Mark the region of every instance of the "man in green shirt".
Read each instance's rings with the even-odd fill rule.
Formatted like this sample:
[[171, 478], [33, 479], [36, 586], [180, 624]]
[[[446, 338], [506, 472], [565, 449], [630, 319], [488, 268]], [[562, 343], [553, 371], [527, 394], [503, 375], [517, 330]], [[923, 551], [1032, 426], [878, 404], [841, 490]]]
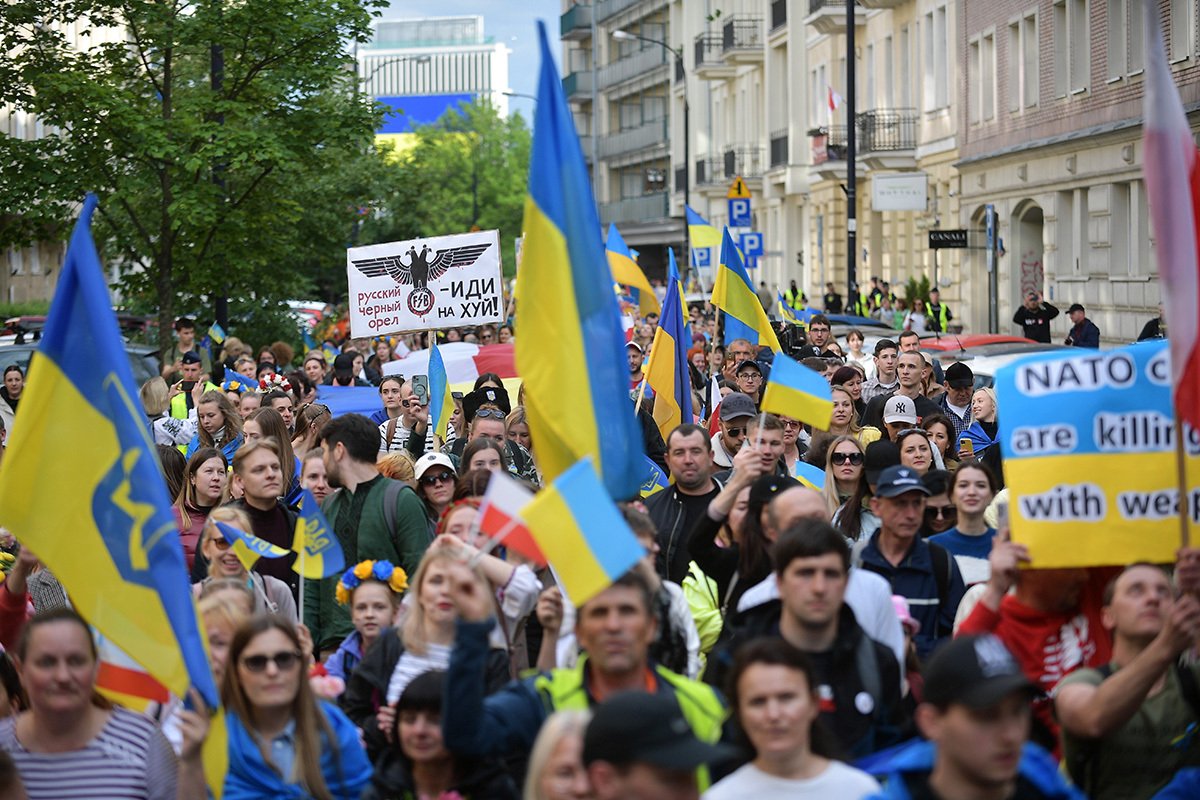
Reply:
[[173, 325], [177, 335], [177, 342], [164, 352], [162, 375], [169, 385], [181, 380], [183, 355], [192, 351], [199, 356], [201, 367], [200, 373], [211, 376], [212, 370], [210, 354], [197, 346], [195, 335], [196, 329], [194, 320], [186, 317], [179, 317]]
[[[1103, 622], [1113, 635], [1113, 661], [1101, 669], [1081, 669], [1064, 678], [1055, 691], [1055, 710], [1061, 723], [1064, 760], [1075, 783], [1093, 800], [1150, 798], [1182, 768], [1200, 765], [1200, 666], [1180, 667], [1179, 656], [1196, 644], [1200, 629], [1200, 601], [1188, 593], [1176, 599], [1166, 572], [1155, 565], [1135, 564], [1127, 568], [1111, 582], [1104, 597]], [[1184, 550], [1180, 557], [1193, 559], [1200, 551]], [[1178, 574], [1184, 575], [1189, 568], [1183, 565]]]

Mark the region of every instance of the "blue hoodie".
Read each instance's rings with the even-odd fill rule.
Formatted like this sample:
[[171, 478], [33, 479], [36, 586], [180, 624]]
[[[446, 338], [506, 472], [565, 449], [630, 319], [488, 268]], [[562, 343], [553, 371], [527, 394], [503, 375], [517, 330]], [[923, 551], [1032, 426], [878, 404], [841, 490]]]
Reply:
[[[936, 750], [932, 742], [914, 740], [891, 750], [865, 759], [856, 765], [876, 778], [883, 787], [883, 792], [871, 800], [912, 800], [908, 784], [910, 780], [926, 783], [933, 768]], [[1031, 743], [1025, 743], [1018, 769], [1018, 796], [1023, 799], [1042, 798], [1049, 800], [1086, 800], [1085, 795], [1065, 781], [1052, 757], [1039, 747]]]

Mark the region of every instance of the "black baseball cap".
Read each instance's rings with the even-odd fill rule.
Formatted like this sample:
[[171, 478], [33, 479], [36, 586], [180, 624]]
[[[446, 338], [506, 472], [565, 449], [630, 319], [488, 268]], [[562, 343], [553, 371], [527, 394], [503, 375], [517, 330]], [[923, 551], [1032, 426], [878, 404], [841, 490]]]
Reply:
[[920, 475], [914, 470], [905, 466], [890, 466], [882, 471], [878, 479], [875, 497], [892, 498], [915, 491], [927, 496], [932, 493], [923, 483]]
[[945, 380], [948, 386], [952, 388], [969, 388], [974, 386], [974, 373], [965, 363], [957, 362], [948, 367], [945, 371]]
[[739, 374], [747, 369], [755, 369], [761, 376], [763, 373], [763, 368], [756, 360], [746, 360], [738, 364], [735, 370], [735, 375]]
[[201, 364], [202, 360], [199, 354], [194, 351], [188, 351], [183, 354], [180, 360], [182, 364]]
[[1068, 308], [1068, 313], [1073, 313], [1077, 311], [1081, 312], [1085, 312], [1084, 306], [1078, 303], [1074, 303]]
[[1015, 692], [1027, 693], [1031, 699], [1040, 695], [1041, 691], [1024, 673], [1002, 641], [992, 634], [957, 637], [940, 646], [933, 654], [924, 671], [925, 688], [924, 701], [943, 708], [953, 704], [959, 704], [978, 709], [994, 705]]
[[642, 763], [670, 770], [689, 771], [704, 765], [724, 760], [734, 753], [726, 746], [706, 743], [697, 738], [674, 697], [670, 694], [653, 694], [637, 691], [618, 693], [593, 708], [593, 716], [585, 731], [582, 756], [585, 766], [599, 760], [618, 765]]
[[889, 440], [878, 440], [866, 446], [864, 464], [865, 476], [869, 485], [874, 485], [878, 483], [882, 472], [886, 469], [900, 463], [900, 456], [898, 446]]

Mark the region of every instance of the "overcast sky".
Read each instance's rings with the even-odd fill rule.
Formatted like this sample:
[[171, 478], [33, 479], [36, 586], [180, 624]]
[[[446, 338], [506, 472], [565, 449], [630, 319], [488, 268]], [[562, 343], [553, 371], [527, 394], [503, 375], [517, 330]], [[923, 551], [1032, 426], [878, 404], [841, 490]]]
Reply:
[[[382, 19], [472, 15], [483, 15], [485, 35], [505, 44], [512, 51], [509, 61], [510, 87], [513, 92], [534, 95], [540, 62], [537, 43], [536, 21], [540, 19], [546, 23], [555, 59], [561, 71], [561, 54], [558, 42], [559, 23], [561, 4], [560, 0], [392, 0], [390, 9], [383, 11]], [[521, 98], [510, 98], [510, 109], [520, 111], [528, 122], [532, 121], [532, 101]]]

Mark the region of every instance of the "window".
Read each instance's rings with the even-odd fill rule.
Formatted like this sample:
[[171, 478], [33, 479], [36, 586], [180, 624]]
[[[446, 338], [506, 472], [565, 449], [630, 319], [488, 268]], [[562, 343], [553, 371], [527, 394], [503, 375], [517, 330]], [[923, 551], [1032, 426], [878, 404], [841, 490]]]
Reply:
[[1108, 64], [1108, 79], [1112, 81], [1140, 72], [1144, 67], [1143, 52], [1143, 11], [1140, 0], [1108, 0], [1108, 26], [1107, 30], [1108, 48], [1107, 56]]
[[981, 45], [979, 37], [973, 37], [968, 43], [968, 59], [967, 64], [969, 121], [973, 124], [978, 124], [981, 120], [982, 73], [980, 69], [980, 63]]
[[915, 104], [913, 99], [914, 95], [912, 84], [910, 30], [909, 26], [903, 26], [900, 32], [899, 65], [900, 93], [900, 106], [907, 108], [913, 108]]
[[1059, 0], [1054, 4], [1055, 60], [1055, 94], [1059, 97], [1086, 91], [1088, 87], [1090, 51], [1089, 41], [1087, 0]]
[[1192, 50], [1193, 16], [1194, 0], [1171, 0], [1170, 7], [1170, 57], [1172, 61], [1181, 61], [1190, 57]]
[[981, 116], [984, 121], [993, 120], [995, 115], [996, 73], [995, 40], [994, 32], [989, 32], [982, 37], [980, 52], [981, 100]]
[[1021, 78], [1022, 69], [1021, 26], [1020, 21], [1008, 23], [1008, 51], [1006, 83], [1007, 84], [1008, 108], [1010, 112], [1016, 112], [1020, 110], [1022, 97]]
[[1022, 36], [1022, 73], [1021, 78], [1022, 94], [1025, 107], [1032, 107], [1038, 105], [1040, 91], [1039, 54], [1038, 23], [1036, 13], [1028, 13], [1021, 22]]
[[866, 55], [864, 69], [865, 87], [864, 108], [874, 108], [876, 103], [875, 68], [875, 47], [874, 43], [868, 43], [866, 50]]
[[884, 38], [882, 59], [883, 67], [883, 105], [888, 108], [895, 108], [895, 88], [894, 81], [895, 69], [893, 39], [890, 35]]
[[943, 108], [949, 105], [949, 88], [948, 71], [949, 61], [948, 54], [947, 13], [946, 6], [937, 8], [934, 14], [935, 32], [934, 62], [935, 68], [935, 97], [938, 108]]

